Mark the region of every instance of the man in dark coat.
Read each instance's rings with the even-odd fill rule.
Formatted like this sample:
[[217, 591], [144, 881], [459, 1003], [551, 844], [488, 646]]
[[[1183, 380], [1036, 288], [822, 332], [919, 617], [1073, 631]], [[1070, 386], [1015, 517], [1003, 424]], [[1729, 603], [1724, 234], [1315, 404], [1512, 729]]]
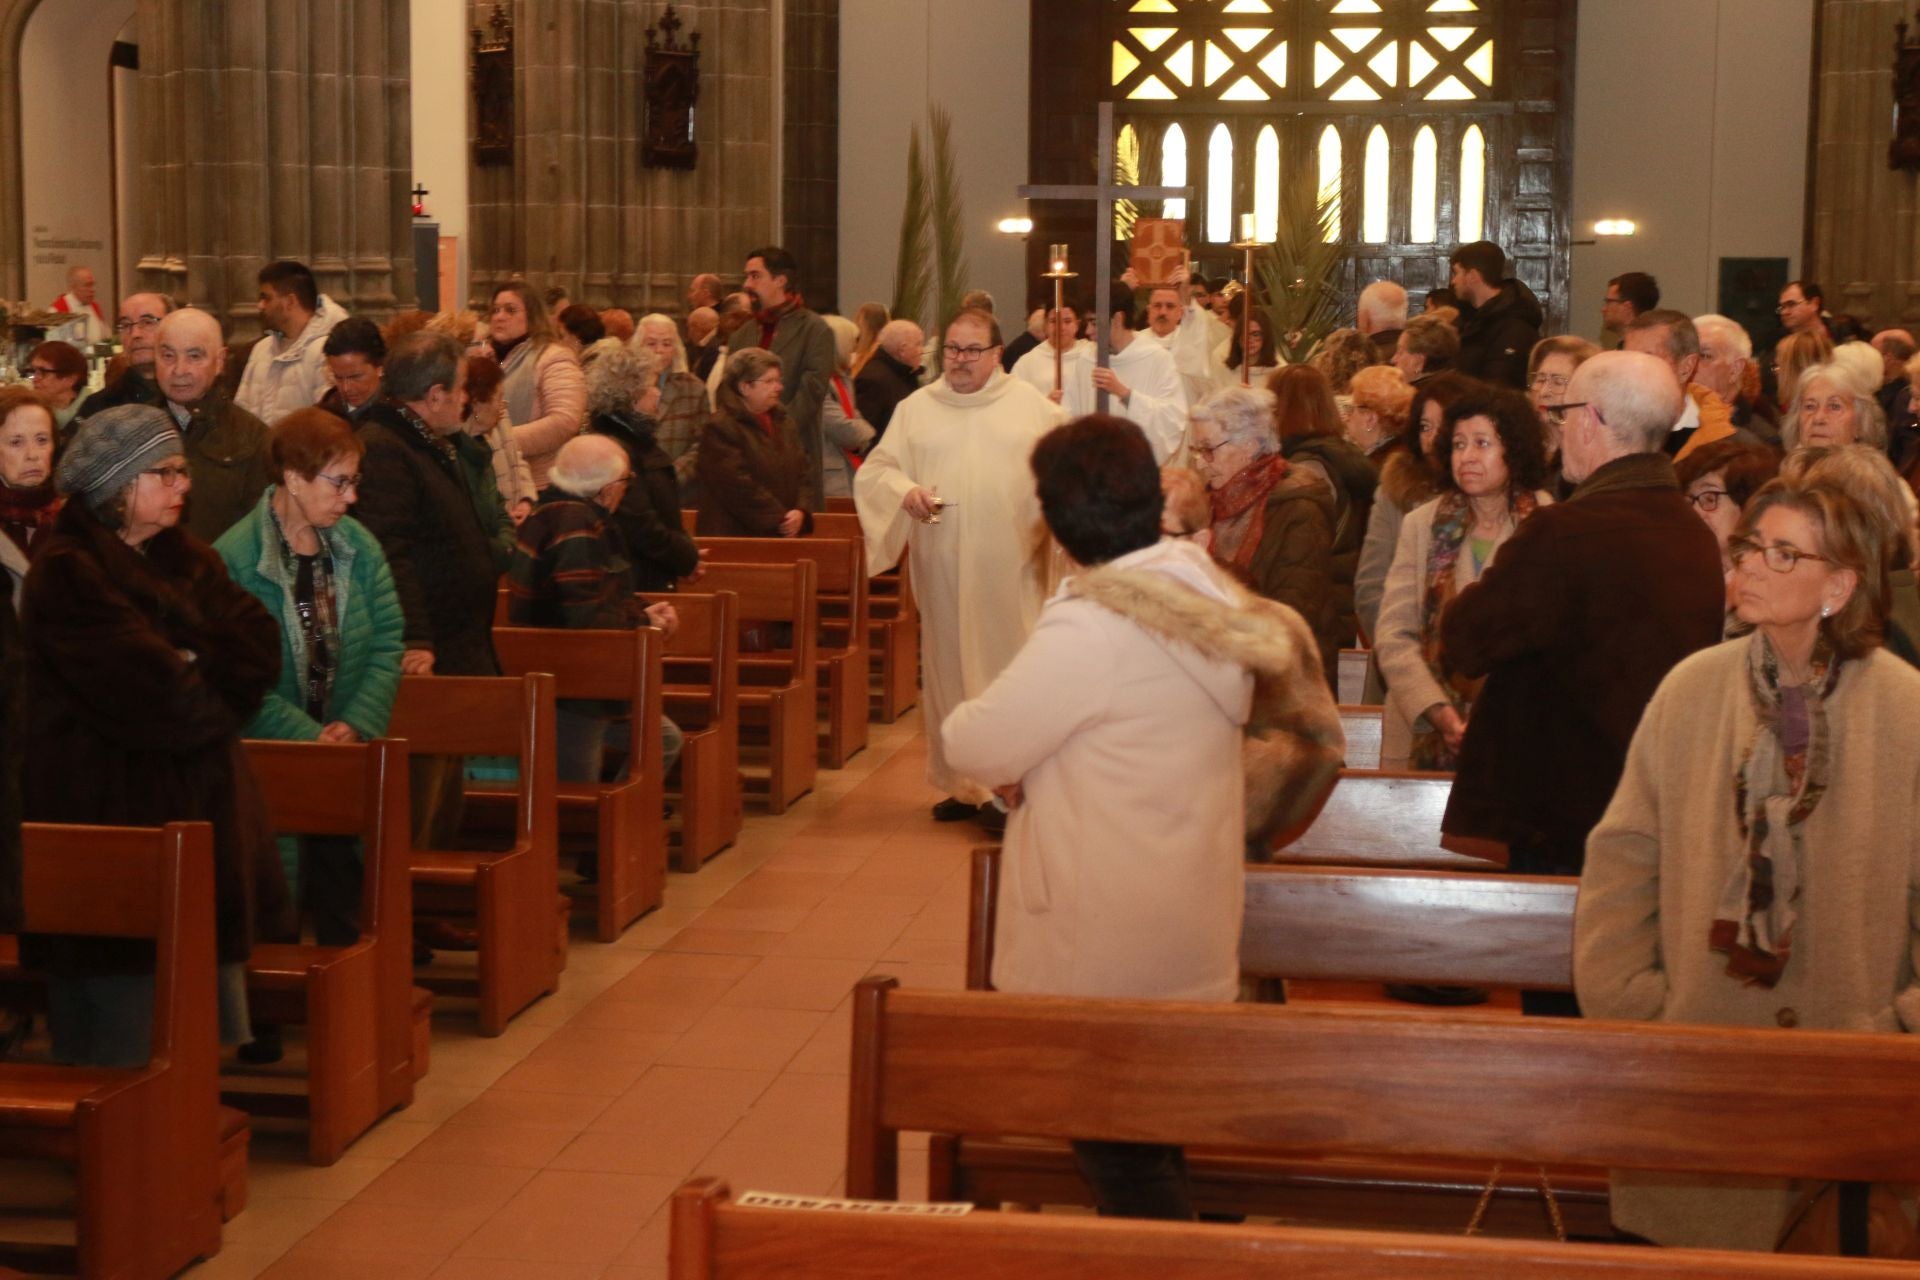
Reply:
[[823, 320], [803, 305], [798, 295], [801, 285], [796, 261], [787, 251], [774, 245], [753, 250], [746, 257], [744, 284], [756, 307], [752, 320], [735, 330], [727, 343], [728, 356], [750, 346], [766, 349], [781, 359], [784, 384], [780, 400], [808, 458], [807, 510], [816, 510], [824, 486], [821, 410], [838, 359], [835, 338]]
[[1524, 391], [1527, 379], [1527, 364], [1533, 346], [1539, 339], [1543, 313], [1538, 300], [1523, 283], [1506, 275], [1506, 255], [1490, 241], [1477, 241], [1458, 247], [1451, 256], [1451, 287], [1465, 305], [1459, 325], [1461, 348], [1453, 367], [1469, 375]]
[[158, 407], [163, 401], [154, 373], [156, 341], [161, 322], [173, 308], [165, 296], [153, 293], [139, 293], [127, 297], [120, 306], [115, 327], [123, 345], [127, 367], [113, 382], [87, 397], [76, 416], [80, 420], [107, 408], [125, 404], [146, 404]]
[[920, 388], [920, 358], [925, 341], [923, 332], [913, 320], [890, 320], [879, 332], [875, 351], [854, 381], [854, 393], [859, 415], [875, 428], [876, 440], [883, 435], [898, 404]]
[[190, 533], [210, 544], [250, 511], [274, 478], [268, 458], [269, 430], [261, 420], [236, 404], [216, 385], [228, 358], [217, 319], [202, 310], [187, 308], [169, 314], [159, 327], [155, 367], [165, 406], [182, 434], [193, 483], [184, 524]]
[[1487, 680], [1467, 727], [1443, 829], [1449, 836], [1505, 842], [1515, 873], [1579, 875], [1587, 835], [1603, 813], [1621, 776], [1629, 741], [1655, 688], [1680, 659], [1721, 639], [1724, 591], [1717, 540], [1690, 508], [1662, 446], [1681, 409], [1680, 385], [1664, 362], [1643, 353], [1606, 352], [1582, 364], [1568, 390], [1562, 452], [1566, 476], [1578, 486], [1569, 500], [1540, 510], [1520, 526], [1478, 583], [1460, 592], [1442, 621], [1443, 660], [1451, 671]]
[[365, 450], [355, 516], [375, 534], [387, 556], [406, 621], [403, 674], [497, 675], [501, 672], [492, 646], [491, 629], [499, 570], [489, 532], [483, 526], [450, 437], [461, 429], [466, 364], [456, 341], [444, 335], [423, 332], [407, 337], [389, 356], [382, 375], [386, 401], [359, 429]]

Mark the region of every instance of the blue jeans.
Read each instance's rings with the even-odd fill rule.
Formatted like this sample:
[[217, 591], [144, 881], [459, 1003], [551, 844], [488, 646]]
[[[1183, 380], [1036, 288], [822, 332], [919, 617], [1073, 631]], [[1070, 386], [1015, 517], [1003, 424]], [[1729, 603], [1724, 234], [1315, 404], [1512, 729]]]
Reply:
[[[628, 727], [603, 711], [585, 709], [595, 708], [601, 704], [578, 700], [560, 700], [556, 706], [556, 759], [558, 780], [565, 782], [603, 782], [606, 750], [609, 744], [624, 749], [630, 739]], [[684, 735], [669, 718], [663, 716], [660, 721], [663, 750], [663, 772], [670, 772], [680, 755], [684, 744]], [[623, 765], [620, 776], [612, 781], [625, 780], [628, 766]]]

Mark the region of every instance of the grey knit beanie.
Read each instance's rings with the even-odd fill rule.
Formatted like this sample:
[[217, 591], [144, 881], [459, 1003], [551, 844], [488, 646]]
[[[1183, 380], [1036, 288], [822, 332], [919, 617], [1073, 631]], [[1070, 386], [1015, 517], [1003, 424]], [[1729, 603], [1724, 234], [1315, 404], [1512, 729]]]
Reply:
[[183, 439], [167, 411], [148, 405], [121, 405], [101, 411], [84, 420], [62, 454], [55, 475], [55, 487], [61, 494], [78, 496], [95, 512], [105, 507], [143, 471], [184, 451]]

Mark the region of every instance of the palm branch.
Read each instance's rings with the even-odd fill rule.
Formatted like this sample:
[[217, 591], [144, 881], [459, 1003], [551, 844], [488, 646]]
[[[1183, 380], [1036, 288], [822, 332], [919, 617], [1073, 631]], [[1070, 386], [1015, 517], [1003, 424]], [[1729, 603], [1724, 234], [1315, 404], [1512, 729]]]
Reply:
[[1338, 198], [1334, 192], [1319, 190], [1309, 182], [1291, 182], [1282, 185], [1275, 240], [1255, 255], [1261, 284], [1257, 304], [1270, 310], [1276, 329], [1273, 338], [1277, 350], [1291, 363], [1303, 360], [1336, 325], [1345, 303], [1335, 280], [1345, 253], [1338, 239]]
[[911, 129], [907, 165], [907, 190], [901, 218], [896, 264], [896, 278], [891, 313], [894, 317], [925, 323], [931, 276], [929, 257], [928, 177], [922, 151], [918, 126]]
[[933, 106], [928, 113], [931, 144], [931, 168], [929, 214], [934, 250], [934, 270], [937, 310], [934, 323], [942, 325], [957, 311], [967, 288], [968, 266], [965, 254], [965, 217], [952, 141], [951, 118], [943, 107]]

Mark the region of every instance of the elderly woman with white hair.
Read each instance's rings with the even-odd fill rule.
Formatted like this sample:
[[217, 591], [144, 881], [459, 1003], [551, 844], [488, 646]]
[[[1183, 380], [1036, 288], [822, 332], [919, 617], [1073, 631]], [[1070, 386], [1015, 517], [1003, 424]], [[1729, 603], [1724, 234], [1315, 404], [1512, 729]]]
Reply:
[[1783, 445], [1789, 451], [1808, 446], [1836, 446], [1860, 443], [1884, 449], [1887, 438], [1886, 417], [1873, 392], [1878, 388], [1871, 380], [1863, 380], [1858, 369], [1837, 359], [1808, 367], [1799, 375], [1794, 398], [1782, 428]]
[[587, 369], [589, 432], [617, 442], [628, 457], [632, 478], [613, 515], [632, 558], [636, 587], [640, 591], [671, 591], [678, 580], [698, 572], [700, 554], [682, 524], [680, 491], [673, 462], [657, 443], [657, 413], [662, 394], [658, 376], [662, 367], [655, 351], [637, 346], [607, 353]]
[[827, 446], [823, 459], [822, 497], [851, 497], [853, 474], [876, 435], [874, 427], [865, 420], [856, 406], [852, 386], [851, 362], [859, 334], [858, 326], [844, 316], [828, 315], [823, 318], [834, 335], [836, 347], [835, 367], [822, 406], [821, 428]]
[[655, 380], [659, 388], [659, 402], [649, 411], [656, 422], [655, 441], [672, 462], [683, 507], [692, 508], [699, 506], [696, 480], [698, 440], [712, 407], [706, 384], [690, 372], [686, 352], [678, 326], [670, 316], [651, 312], [640, 319], [630, 347], [650, 354], [656, 362]]
[[[604, 434], [585, 434], [566, 443], [556, 455], [539, 505], [522, 525], [508, 572], [509, 623], [519, 627], [623, 630], [652, 624], [671, 634], [678, 620], [669, 603], [642, 607], [636, 599], [633, 566], [614, 515], [634, 475], [625, 448]], [[563, 781], [602, 782], [609, 731], [625, 707], [604, 700], [560, 699], [556, 705], [557, 776]], [[678, 757], [682, 740], [678, 728], [663, 718], [662, 729], [668, 769]], [[585, 854], [579, 869], [584, 880], [593, 878], [594, 865]]]
[[1331, 565], [1334, 497], [1326, 485], [1304, 473], [1294, 474], [1281, 452], [1275, 425], [1272, 394], [1262, 389], [1232, 387], [1206, 397], [1190, 411], [1190, 454], [1207, 481], [1213, 502], [1209, 545], [1215, 559], [1263, 596], [1294, 607], [1313, 631], [1324, 657], [1339, 648]]

